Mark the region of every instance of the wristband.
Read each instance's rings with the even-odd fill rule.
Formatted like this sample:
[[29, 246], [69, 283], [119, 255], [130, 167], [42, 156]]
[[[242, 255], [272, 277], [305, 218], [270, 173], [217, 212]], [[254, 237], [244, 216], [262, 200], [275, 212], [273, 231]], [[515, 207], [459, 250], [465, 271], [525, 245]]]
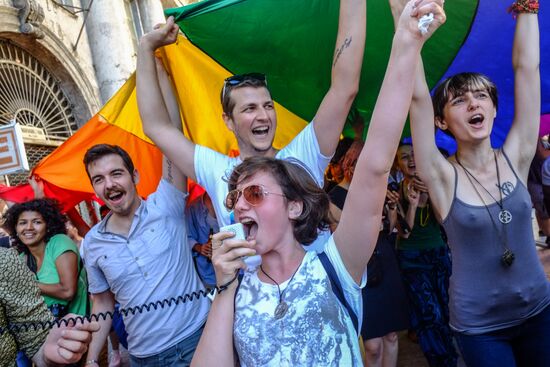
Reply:
[[216, 287], [217, 293], [220, 293], [224, 291], [238, 278], [239, 272], [237, 271], [233, 279], [232, 279], [228, 282], [220, 286], [218, 286]]
[[539, 1], [537, 0], [517, 0], [508, 8], [508, 12], [513, 14], [514, 18], [515, 16], [516, 18], [519, 13], [527, 13], [538, 14], [539, 10]]

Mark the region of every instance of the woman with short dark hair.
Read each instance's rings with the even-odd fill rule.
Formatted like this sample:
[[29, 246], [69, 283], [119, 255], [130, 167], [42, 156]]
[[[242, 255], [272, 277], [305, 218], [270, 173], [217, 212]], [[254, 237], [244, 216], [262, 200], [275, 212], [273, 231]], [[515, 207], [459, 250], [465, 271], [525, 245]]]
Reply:
[[[516, 23], [512, 55], [514, 77], [514, 119], [503, 146], [495, 150], [491, 143], [491, 135], [497, 113], [498, 101], [495, 86], [488, 77], [481, 74], [468, 72], [449, 77], [436, 88], [431, 99], [422, 68], [417, 69], [418, 77], [411, 107], [411, 123], [418, 173], [428, 189], [433, 209], [445, 230], [452, 255], [452, 273], [449, 290], [450, 325], [467, 366], [548, 366], [550, 359], [550, 285], [536, 252], [532, 226], [532, 203], [526, 186], [529, 168], [536, 150], [540, 119], [541, 100], [540, 61], [540, 35], [538, 18], [539, 0], [516, 0], [510, 8], [516, 15], [509, 20]], [[440, 129], [450, 133], [456, 140], [457, 152], [447, 159], [437, 151], [434, 134], [434, 123]]]

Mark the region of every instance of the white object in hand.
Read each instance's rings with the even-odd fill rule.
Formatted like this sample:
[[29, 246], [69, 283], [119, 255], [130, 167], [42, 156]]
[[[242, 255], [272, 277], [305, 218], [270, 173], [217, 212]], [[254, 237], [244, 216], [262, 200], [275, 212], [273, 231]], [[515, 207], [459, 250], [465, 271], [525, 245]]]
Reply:
[[424, 35], [428, 32], [428, 29], [430, 25], [434, 20], [434, 16], [433, 12], [423, 16], [419, 19], [418, 24], [418, 28], [423, 36]]
[[[224, 226], [220, 228], [220, 232], [231, 232], [235, 234], [235, 236], [227, 239], [236, 239], [245, 240], [246, 238], [243, 225], [240, 223], [236, 223], [230, 225]], [[252, 271], [256, 268], [261, 264], [261, 256], [257, 255], [251, 256], [243, 256], [243, 260], [247, 266], [247, 271]]]
[[237, 223], [225, 226], [224, 226], [220, 228], [220, 232], [230, 232], [234, 234], [234, 237], [228, 238], [231, 239], [236, 239], [245, 240], [246, 238], [243, 225], [240, 223]]

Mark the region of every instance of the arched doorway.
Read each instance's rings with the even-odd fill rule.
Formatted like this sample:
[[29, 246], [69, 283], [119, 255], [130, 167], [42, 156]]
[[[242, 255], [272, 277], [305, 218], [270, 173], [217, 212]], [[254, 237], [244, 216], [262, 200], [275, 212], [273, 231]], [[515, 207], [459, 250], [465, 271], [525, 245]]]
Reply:
[[[73, 115], [71, 103], [60, 87], [60, 83], [46, 68], [40, 61], [22, 48], [6, 40], [0, 39], [0, 125], [7, 124], [14, 120], [21, 124], [30, 167], [32, 167], [76, 131], [78, 127]], [[26, 174], [8, 175], [10, 185], [16, 185], [27, 181]]]

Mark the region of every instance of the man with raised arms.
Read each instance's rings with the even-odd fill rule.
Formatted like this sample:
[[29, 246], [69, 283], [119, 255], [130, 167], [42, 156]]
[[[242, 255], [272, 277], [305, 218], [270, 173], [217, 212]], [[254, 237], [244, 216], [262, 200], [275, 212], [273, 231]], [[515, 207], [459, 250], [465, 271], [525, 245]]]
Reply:
[[366, 24], [366, 0], [342, 0], [340, 4], [339, 25], [331, 75], [331, 85], [311, 123], [305, 128], [285, 147], [279, 151], [273, 147], [277, 118], [272, 97], [268, 89], [265, 76], [254, 73], [234, 76], [226, 79], [221, 94], [224, 123], [235, 136], [239, 146], [240, 156], [232, 158], [191, 142], [170, 123], [169, 114], [163, 102], [155, 64], [154, 53], [157, 48], [175, 42], [179, 30], [172, 17], [168, 19], [167, 24], [145, 35], [140, 41], [137, 65], [137, 95], [139, 109], [145, 133], [183, 173], [204, 187], [212, 199], [220, 226], [231, 224], [230, 214], [223, 204], [228, 188], [224, 178], [245, 158], [253, 156], [267, 156], [281, 159], [294, 158], [303, 166], [307, 168], [319, 186], [323, 186], [324, 172], [334, 152], [351, 106], [358, 90], [365, 42]]

